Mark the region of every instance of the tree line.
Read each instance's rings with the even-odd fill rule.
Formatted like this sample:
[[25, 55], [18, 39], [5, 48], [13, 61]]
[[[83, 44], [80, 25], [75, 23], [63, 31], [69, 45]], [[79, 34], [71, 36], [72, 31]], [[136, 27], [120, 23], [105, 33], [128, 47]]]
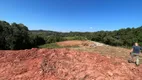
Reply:
[[8, 22], [4, 21], [0, 21], [0, 49], [28, 49], [34, 47], [36, 47], [38, 45], [45, 44], [45, 43], [44, 39], [40, 36], [35, 34], [32, 34], [25, 25], [21, 24], [14, 23], [10, 24]]
[[128, 47], [132, 46], [134, 42], [138, 42], [141, 46], [142, 44], [142, 26], [137, 28], [126, 28], [113, 31], [106, 31], [88, 32], [58, 32], [54, 31], [38, 30], [30, 30], [23, 24], [11, 23], [11, 24], [5, 21], [0, 21], [0, 49], [27, 49], [35, 47], [38, 47], [39, 45], [46, 44], [54, 43], [56, 42], [68, 40], [89, 40], [101, 42], [109, 45], [116, 46], [123, 46]]
[[[141, 26], [137, 28], [125, 28], [113, 31], [105, 31], [89, 32], [65, 32], [67, 33], [59, 32], [50, 31], [38, 30], [34, 32], [44, 35], [43, 34], [47, 37], [48, 36], [54, 36], [53, 38], [61, 37], [60, 38], [60, 40], [55, 40], [54, 38], [55, 43], [56, 41], [69, 40], [64, 37], [74, 37], [74, 39], [81, 40], [87, 40], [85, 39], [89, 40], [101, 42], [109, 45], [116, 46], [130, 47], [136, 42], [138, 42], [141, 46], [142, 44], [142, 26]], [[49, 39], [51, 38], [47, 38], [47, 40]], [[33, 32], [35, 31], [30, 31]]]

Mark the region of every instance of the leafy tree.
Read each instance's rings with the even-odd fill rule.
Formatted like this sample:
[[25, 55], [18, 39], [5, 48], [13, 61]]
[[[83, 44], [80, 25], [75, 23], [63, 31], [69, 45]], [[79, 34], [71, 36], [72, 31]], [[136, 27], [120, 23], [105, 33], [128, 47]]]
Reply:
[[[9, 24], [8, 22], [4, 21], [0, 21], [0, 49], [22, 49], [31, 48], [36, 45], [36, 46], [39, 45], [44, 44], [45, 42], [43, 38], [39, 36], [38, 36], [35, 38], [31, 38], [29, 33], [30, 33], [27, 27], [23, 24], [19, 24], [15, 23]], [[34, 42], [32, 44], [32, 41], [36, 41]]]

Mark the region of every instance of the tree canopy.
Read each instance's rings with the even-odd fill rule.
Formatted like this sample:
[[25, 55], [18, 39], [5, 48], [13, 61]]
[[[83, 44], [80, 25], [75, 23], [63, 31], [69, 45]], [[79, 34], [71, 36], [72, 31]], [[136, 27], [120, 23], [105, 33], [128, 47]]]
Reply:
[[112, 31], [107, 31], [89, 32], [65, 32], [67, 33], [51, 31], [39, 30], [28, 30], [28, 26], [27, 28], [24, 24], [11, 23], [11, 24], [5, 21], [0, 21], [0, 49], [26, 49], [34, 47], [37, 47], [39, 45], [53, 43], [66, 40], [89, 40], [101, 42], [109, 45], [118, 46], [124, 46], [128, 47], [132, 46], [134, 42], [138, 42], [142, 47], [142, 26], [137, 28], [128, 28]]

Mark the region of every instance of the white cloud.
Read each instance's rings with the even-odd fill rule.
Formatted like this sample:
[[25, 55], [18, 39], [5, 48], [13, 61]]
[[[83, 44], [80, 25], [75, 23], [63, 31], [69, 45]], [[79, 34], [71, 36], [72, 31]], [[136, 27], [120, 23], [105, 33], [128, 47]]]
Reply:
[[90, 27], [90, 29], [93, 29], [93, 27]]

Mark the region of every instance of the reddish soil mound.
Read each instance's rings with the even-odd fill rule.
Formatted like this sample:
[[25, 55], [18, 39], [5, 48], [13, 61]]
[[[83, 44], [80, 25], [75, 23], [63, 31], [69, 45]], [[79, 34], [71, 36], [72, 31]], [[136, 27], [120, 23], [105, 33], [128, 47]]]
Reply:
[[134, 64], [130, 64], [125, 61], [118, 58], [114, 58], [107, 56], [102, 56], [99, 54], [93, 53], [81, 52], [73, 50], [65, 49], [30, 49], [32, 50], [28, 50], [6, 51], [0, 51], [0, 80], [142, 80], [142, 66], [137, 67], [136, 68]]
[[77, 40], [72, 40], [70, 41], [66, 41], [58, 42], [57, 44], [61, 46], [76, 46], [80, 45], [85, 41]]
[[84, 47], [82, 46], [86, 47], [90, 47], [103, 46], [107, 46], [105, 44], [97, 42], [86, 40], [69, 40], [71, 41], [66, 41], [58, 42], [56, 43], [60, 46], [77, 46]]

